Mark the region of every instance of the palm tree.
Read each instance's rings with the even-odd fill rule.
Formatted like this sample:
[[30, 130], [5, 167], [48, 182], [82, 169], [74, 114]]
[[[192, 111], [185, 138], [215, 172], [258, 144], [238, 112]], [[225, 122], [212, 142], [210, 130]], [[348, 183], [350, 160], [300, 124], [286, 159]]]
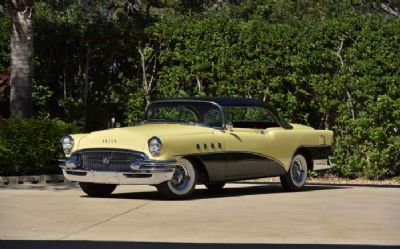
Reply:
[[9, 0], [12, 16], [11, 52], [10, 98], [10, 113], [12, 117], [28, 118], [33, 116], [32, 99], [32, 83], [33, 67], [32, 63], [33, 51], [33, 30], [32, 26], [33, 0]]

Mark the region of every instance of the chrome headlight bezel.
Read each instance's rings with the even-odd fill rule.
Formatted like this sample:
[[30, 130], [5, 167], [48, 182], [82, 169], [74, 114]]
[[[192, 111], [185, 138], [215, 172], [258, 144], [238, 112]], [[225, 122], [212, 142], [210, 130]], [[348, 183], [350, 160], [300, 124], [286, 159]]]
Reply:
[[158, 157], [161, 153], [162, 143], [160, 138], [155, 136], [148, 140], [148, 149], [150, 153], [153, 157]]
[[63, 137], [60, 141], [62, 147], [65, 154], [70, 154], [72, 150], [74, 144], [74, 140], [72, 136], [71, 135], [67, 135]]

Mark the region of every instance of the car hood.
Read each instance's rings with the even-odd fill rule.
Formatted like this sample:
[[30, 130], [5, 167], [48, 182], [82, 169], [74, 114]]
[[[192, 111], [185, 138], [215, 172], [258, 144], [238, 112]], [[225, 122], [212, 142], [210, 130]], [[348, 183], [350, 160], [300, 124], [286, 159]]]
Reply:
[[198, 134], [209, 134], [213, 132], [213, 128], [192, 125], [182, 124], [144, 124], [140, 125], [129, 127], [104, 130], [75, 136], [76, 144], [74, 151], [83, 149], [98, 148], [113, 148], [126, 149], [148, 152], [147, 145], [148, 140], [152, 137], [157, 136], [163, 141], [176, 136], [188, 136]]

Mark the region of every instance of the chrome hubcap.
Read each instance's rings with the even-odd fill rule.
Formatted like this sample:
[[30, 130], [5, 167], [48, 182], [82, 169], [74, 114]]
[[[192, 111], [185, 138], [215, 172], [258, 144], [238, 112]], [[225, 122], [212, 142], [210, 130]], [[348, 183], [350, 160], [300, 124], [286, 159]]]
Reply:
[[180, 190], [184, 189], [188, 184], [190, 180], [190, 174], [184, 165], [177, 165], [176, 167], [172, 178], [171, 181], [172, 186], [177, 189]]
[[297, 159], [292, 164], [291, 175], [294, 182], [298, 184], [302, 184], [303, 180], [304, 182], [305, 172], [305, 168], [301, 160]]

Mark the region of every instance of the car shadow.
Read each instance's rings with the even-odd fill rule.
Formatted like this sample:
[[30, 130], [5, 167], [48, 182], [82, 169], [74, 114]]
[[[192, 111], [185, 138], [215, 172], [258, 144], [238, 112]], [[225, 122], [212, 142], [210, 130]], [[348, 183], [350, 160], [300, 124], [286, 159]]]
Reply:
[[160, 248], [165, 249], [242, 249], [287, 249], [291, 248], [304, 249], [385, 249], [390, 249], [399, 248], [399, 246], [367, 245], [345, 244], [271, 244], [267, 243], [263, 244], [249, 243], [250, 244], [210, 243], [180, 243], [158, 242], [131, 242], [109, 241], [83, 241], [31, 240], [0, 240], [0, 248], [9, 249], [23, 249], [27, 248], [32, 249], [64, 249], [68, 248], [81, 249], [109, 249], [107, 248], [116, 249], [114, 248], [122, 249], [156, 249]]
[[[278, 194], [285, 194], [290, 193], [285, 191], [280, 184], [251, 183], [249, 184], [245, 183], [246, 186], [240, 187], [226, 187], [221, 190], [216, 191], [212, 191], [207, 189], [196, 189], [188, 199], [185, 199], [185, 201], [190, 200], [207, 199], [224, 198], [242, 196], [259, 195]], [[114, 193], [106, 198], [127, 199], [157, 200], [165, 200], [162, 195], [155, 191], [149, 192], [138, 192], [118, 193]], [[302, 192], [314, 191], [318, 191], [340, 189], [348, 188], [349, 187], [326, 185], [311, 185], [309, 186], [305, 186]], [[95, 198], [84, 195], [81, 197], [91, 198]]]
[[78, 183], [74, 182], [61, 182], [59, 183], [32, 183], [12, 184], [8, 184], [0, 185], [0, 190], [2, 189], [15, 190], [46, 190], [59, 191], [75, 189], [79, 189], [79, 187]]

